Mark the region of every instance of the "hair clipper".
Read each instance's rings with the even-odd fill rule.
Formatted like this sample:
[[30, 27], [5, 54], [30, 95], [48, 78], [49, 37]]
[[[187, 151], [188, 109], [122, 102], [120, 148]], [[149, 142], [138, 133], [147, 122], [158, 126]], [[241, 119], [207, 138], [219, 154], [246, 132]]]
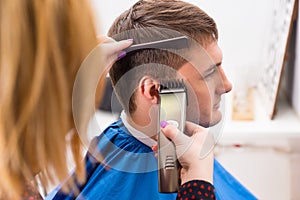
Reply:
[[[164, 121], [174, 125], [183, 133], [184, 129], [186, 114], [187, 99], [186, 88], [184, 84], [183, 80], [169, 80], [161, 82], [159, 92], [160, 97], [159, 110], [159, 122]], [[175, 145], [160, 131], [158, 135], [158, 166], [159, 174], [158, 176], [159, 192], [166, 193], [176, 192], [179, 187], [179, 173], [180, 165], [177, 159], [175, 148]]]

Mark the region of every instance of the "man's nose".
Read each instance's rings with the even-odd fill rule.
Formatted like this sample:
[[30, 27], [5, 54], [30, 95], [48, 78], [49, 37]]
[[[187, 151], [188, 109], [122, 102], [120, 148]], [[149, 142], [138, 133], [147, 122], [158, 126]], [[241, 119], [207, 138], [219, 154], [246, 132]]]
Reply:
[[221, 79], [220, 83], [220, 87], [219, 85], [217, 92], [220, 94], [227, 93], [231, 91], [232, 89], [232, 84], [228, 79], [222, 67], [221, 66], [217, 69], [219, 69], [219, 75]]

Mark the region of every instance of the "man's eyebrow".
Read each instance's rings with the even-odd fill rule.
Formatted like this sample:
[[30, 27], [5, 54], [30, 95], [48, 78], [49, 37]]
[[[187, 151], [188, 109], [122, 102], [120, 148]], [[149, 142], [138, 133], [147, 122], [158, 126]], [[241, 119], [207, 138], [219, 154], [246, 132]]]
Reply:
[[213, 69], [214, 68], [218, 67], [223, 63], [221, 62], [214, 64], [210, 66], [207, 70], [204, 71], [207, 72]]

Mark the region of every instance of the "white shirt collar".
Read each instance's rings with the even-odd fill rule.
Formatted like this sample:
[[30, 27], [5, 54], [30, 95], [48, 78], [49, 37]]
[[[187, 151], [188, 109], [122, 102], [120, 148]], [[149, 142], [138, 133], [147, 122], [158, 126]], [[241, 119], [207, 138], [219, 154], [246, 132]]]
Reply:
[[139, 131], [130, 125], [127, 119], [127, 117], [125, 112], [124, 109], [121, 113], [120, 117], [125, 127], [126, 127], [133, 137], [134, 137], [138, 140], [151, 148], [153, 146], [157, 144], [157, 141], [149, 137], [143, 133]]

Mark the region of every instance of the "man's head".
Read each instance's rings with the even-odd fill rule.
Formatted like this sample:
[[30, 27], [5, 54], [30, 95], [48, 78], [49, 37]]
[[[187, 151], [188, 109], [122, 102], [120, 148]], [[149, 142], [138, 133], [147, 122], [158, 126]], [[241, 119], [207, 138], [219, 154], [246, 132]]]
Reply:
[[[161, 79], [178, 77], [174, 71], [176, 71], [186, 79], [188, 86], [189, 103], [187, 119], [201, 124], [206, 126], [217, 123], [221, 119], [221, 115], [218, 109], [221, 94], [231, 90], [231, 86], [224, 74], [220, 66], [222, 61], [222, 54], [217, 44], [218, 34], [217, 28], [214, 20], [203, 11], [197, 7], [188, 3], [177, 0], [141, 0], [134, 5], [118, 17], [109, 30], [109, 35], [118, 40], [128, 38], [132, 38], [135, 43], [140, 43], [171, 38], [182, 35], [187, 35], [190, 39], [190, 44], [192, 44], [188, 50], [182, 51], [169, 52], [164, 50], [150, 49], [129, 53], [126, 57], [116, 63], [110, 71], [110, 76], [114, 85], [117, 85], [116, 90], [117, 95], [124, 109], [132, 115], [142, 110], [150, 104], [157, 104], [159, 100], [157, 95], [158, 81]], [[204, 63], [209, 66], [204, 66], [203, 59], [198, 63], [198, 57], [204, 57], [211, 62]], [[217, 63], [217, 68], [207, 69]], [[209, 54], [203, 53], [202, 46]], [[193, 44], [193, 40], [197, 42], [197, 45]], [[145, 99], [149, 103], [145, 105]], [[205, 54], [205, 56], [200, 56], [200, 54]], [[197, 48], [200, 44], [201, 48]]]

